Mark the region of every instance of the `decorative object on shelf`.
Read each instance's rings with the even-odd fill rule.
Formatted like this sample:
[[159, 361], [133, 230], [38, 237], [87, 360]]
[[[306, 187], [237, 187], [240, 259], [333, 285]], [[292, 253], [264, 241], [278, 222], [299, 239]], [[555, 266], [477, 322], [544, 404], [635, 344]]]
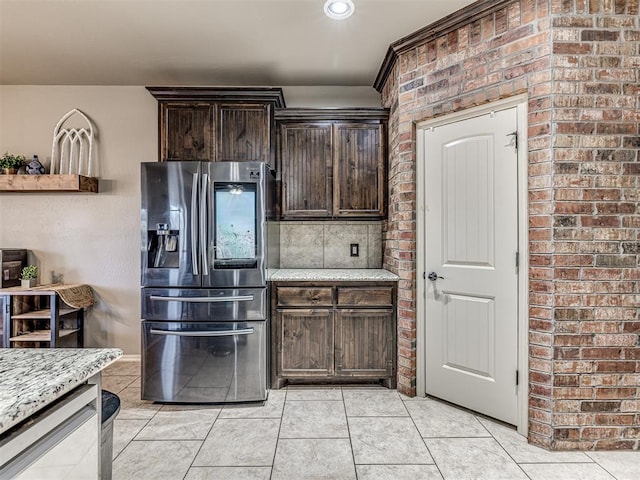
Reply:
[[35, 175], [45, 174], [45, 169], [39, 160], [37, 155], [34, 155], [32, 160], [31, 161], [27, 166], [26, 164], [26, 170], [28, 174]]
[[59, 273], [54, 270], [51, 270], [51, 284], [63, 284], [64, 282], [64, 275], [63, 273]]
[[19, 155], [14, 155], [7, 152], [0, 158], [0, 170], [2, 170], [4, 174], [15, 174], [19, 168], [25, 164], [26, 160], [25, 156]]
[[22, 269], [27, 265], [27, 249], [12, 249], [0, 248], [0, 266], [1, 270], [0, 281], [0, 289], [18, 286], [20, 285], [20, 277]]
[[35, 265], [28, 265], [22, 269], [21, 280], [21, 284], [22, 288], [31, 288], [36, 286], [38, 273], [38, 267]]
[[[93, 177], [97, 176], [97, 165], [94, 165], [95, 161], [93, 147], [97, 132], [96, 128], [88, 117], [78, 109], [73, 109], [61, 118], [54, 129], [53, 138], [50, 174], [78, 174]], [[84, 127], [72, 127], [64, 128], [64, 124], [74, 117], [78, 117], [87, 125]]]

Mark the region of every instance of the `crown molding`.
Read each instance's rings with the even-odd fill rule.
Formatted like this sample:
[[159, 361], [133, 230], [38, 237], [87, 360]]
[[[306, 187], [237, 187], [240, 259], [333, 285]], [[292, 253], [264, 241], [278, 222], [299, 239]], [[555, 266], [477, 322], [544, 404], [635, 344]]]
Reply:
[[517, 0], [479, 0], [411, 34], [396, 41], [390, 45], [384, 58], [375, 80], [372, 86], [379, 92], [381, 92], [394, 67], [399, 55], [415, 47], [440, 37], [496, 11], [504, 8]]
[[294, 121], [292, 122], [307, 121], [331, 121], [335, 120], [352, 121], [387, 121], [389, 114], [389, 110], [384, 108], [352, 108], [331, 107], [327, 108], [295, 108], [275, 109], [275, 120], [279, 122]]
[[285, 103], [282, 88], [278, 87], [227, 87], [173, 86], [147, 86], [146, 89], [159, 101], [213, 101], [236, 102], [252, 102], [269, 103], [273, 104], [274, 108], [285, 108]]

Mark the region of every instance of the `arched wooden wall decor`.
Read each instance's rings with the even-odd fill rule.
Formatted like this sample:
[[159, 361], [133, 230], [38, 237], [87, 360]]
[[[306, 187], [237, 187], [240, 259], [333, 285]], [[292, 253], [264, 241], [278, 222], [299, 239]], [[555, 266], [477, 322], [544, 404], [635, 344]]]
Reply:
[[[74, 108], [62, 117], [54, 129], [53, 138], [50, 174], [78, 174], [92, 177], [98, 175], [97, 166], [94, 158], [93, 145], [97, 130], [89, 118], [79, 110]], [[81, 117], [87, 123], [85, 127], [78, 128], [72, 127], [64, 128], [65, 122], [76, 115]]]

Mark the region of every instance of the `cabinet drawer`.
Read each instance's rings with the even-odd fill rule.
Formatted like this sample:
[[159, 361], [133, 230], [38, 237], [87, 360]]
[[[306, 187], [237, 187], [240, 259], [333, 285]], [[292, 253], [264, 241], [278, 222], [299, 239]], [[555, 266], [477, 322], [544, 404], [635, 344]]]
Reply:
[[287, 306], [332, 305], [332, 287], [277, 287], [277, 302], [278, 306]]
[[361, 287], [357, 288], [351, 287], [338, 287], [338, 306], [393, 306], [393, 287]]

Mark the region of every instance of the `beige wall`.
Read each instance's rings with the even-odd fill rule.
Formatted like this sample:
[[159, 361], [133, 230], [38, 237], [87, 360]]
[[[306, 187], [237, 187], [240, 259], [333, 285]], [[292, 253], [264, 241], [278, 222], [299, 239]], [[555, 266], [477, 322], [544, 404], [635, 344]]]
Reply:
[[[140, 352], [139, 219], [139, 162], [157, 159], [157, 103], [144, 87], [96, 86], [8, 86], [0, 86], [0, 153], [7, 151], [29, 157], [36, 153], [45, 162], [50, 161], [53, 130], [60, 117], [73, 108], [81, 109], [96, 125], [98, 132], [98, 158], [100, 165], [100, 194], [0, 194], [0, 248], [24, 247], [32, 251], [32, 260], [40, 266], [40, 283], [50, 283], [52, 271], [62, 275], [65, 283], [87, 283], [94, 288], [98, 303], [88, 311], [86, 345], [92, 347], [121, 347], [128, 355]], [[379, 95], [371, 88], [337, 87], [290, 87], [284, 89], [287, 106], [379, 106]]]
[[73, 108], [79, 108], [93, 121], [98, 131], [98, 157], [100, 168], [100, 194], [0, 194], [0, 247], [23, 247], [29, 249], [40, 268], [40, 283], [51, 282], [51, 270], [62, 275], [65, 283], [87, 283], [93, 287], [99, 303], [88, 311], [86, 345], [99, 347], [116, 346], [131, 354], [138, 353], [140, 348], [139, 315], [139, 162], [157, 159], [157, 103], [143, 87], [71, 87], [1, 86], [0, 91], [0, 152], [8, 151], [30, 157], [36, 153], [42, 161], [50, 161], [53, 129], [61, 116]]
[[311, 108], [334, 107], [381, 107], [381, 98], [379, 93], [372, 87], [352, 86], [344, 86], [340, 87], [332, 86], [320, 86], [316, 87], [300, 86], [291, 86], [287, 87], [283, 87], [284, 94], [287, 107], [306, 107]]

